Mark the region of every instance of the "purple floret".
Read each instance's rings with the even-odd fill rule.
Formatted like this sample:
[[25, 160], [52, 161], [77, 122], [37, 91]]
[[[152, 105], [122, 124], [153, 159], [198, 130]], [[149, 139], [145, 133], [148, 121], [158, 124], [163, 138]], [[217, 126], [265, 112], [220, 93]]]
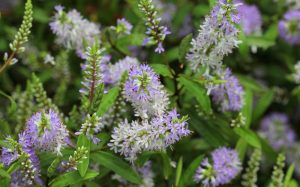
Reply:
[[294, 144], [296, 140], [296, 136], [295, 132], [291, 129], [288, 123], [288, 118], [289, 117], [284, 114], [280, 113], [272, 113], [264, 118], [261, 123], [260, 132], [263, 137], [266, 138], [273, 148], [276, 150], [287, 148], [293, 144]]
[[289, 11], [284, 15], [283, 19], [279, 21], [278, 28], [280, 37], [284, 39], [287, 42], [292, 45], [295, 45], [300, 43], [300, 11]]

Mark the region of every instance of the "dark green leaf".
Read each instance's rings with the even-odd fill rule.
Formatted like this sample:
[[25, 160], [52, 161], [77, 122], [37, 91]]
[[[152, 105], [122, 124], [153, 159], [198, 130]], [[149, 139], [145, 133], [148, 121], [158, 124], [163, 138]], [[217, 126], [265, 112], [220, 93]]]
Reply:
[[253, 112], [253, 121], [255, 121], [259, 119], [264, 113], [272, 102], [274, 95], [274, 91], [272, 90], [270, 90], [266, 92], [258, 101], [254, 111]]
[[54, 159], [50, 166], [48, 167], [47, 174], [48, 177], [52, 177], [55, 172], [56, 172], [57, 168], [59, 165], [61, 161], [61, 157], [57, 157], [59, 158]]
[[209, 114], [213, 112], [212, 111], [210, 99], [206, 92], [206, 90], [199, 84], [198, 83], [188, 79], [189, 78], [183, 77], [185, 76], [180, 76], [178, 79], [181, 84], [187, 89], [189, 94], [193, 95], [196, 99], [201, 107], [202, 107], [203, 111]]
[[191, 182], [192, 180], [193, 182], [193, 177], [197, 168], [198, 168], [203, 159], [203, 155], [201, 155], [199, 156], [191, 162], [191, 163], [188, 167], [183, 173], [182, 180], [180, 180], [179, 187], [183, 187], [188, 186]]
[[90, 170], [88, 171], [87, 171], [85, 176], [83, 177], [77, 172], [79, 171], [72, 171], [59, 176], [54, 179], [50, 182], [50, 186], [53, 187], [62, 187], [71, 185], [90, 179], [95, 177], [100, 173]]
[[171, 165], [171, 161], [167, 153], [165, 152], [163, 152], [160, 154], [162, 158], [163, 168], [164, 179], [165, 178], [167, 180], [171, 174], [172, 173], [172, 169], [170, 163]]
[[9, 113], [14, 113], [15, 109], [16, 111], [17, 105], [13, 98], [2, 91], [0, 89], [0, 95], [1, 95], [5, 97], [10, 100], [11, 104], [11, 105], [8, 110]]
[[91, 154], [91, 158], [96, 162], [101, 165], [102, 165], [107, 168], [110, 169], [125, 179], [133, 183], [138, 184], [142, 184], [142, 180], [138, 174], [131, 168], [131, 166], [118, 157], [112, 154], [107, 152], [99, 151], [99, 152]]
[[186, 58], [186, 54], [188, 53], [190, 45], [192, 38], [192, 34], [188, 34], [190, 35], [185, 36], [181, 42], [179, 48], [178, 54], [179, 58], [179, 62], [184, 63]]

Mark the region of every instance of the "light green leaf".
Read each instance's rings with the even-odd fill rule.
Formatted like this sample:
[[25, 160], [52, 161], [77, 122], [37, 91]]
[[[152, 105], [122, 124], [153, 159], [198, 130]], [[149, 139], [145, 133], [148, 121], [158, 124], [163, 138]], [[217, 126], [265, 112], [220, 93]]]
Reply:
[[101, 116], [105, 113], [106, 113], [109, 108], [113, 105], [119, 94], [119, 87], [116, 87], [112, 88], [112, 89], [108, 91], [108, 93], [103, 96], [100, 106], [97, 112], [98, 117], [99, 116]]
[[99, 151], [99, 152], [91, 154], [91, 159], [98, 163], [99, 164], [109, 169], [110, 169], [125, 179], [133, 183], [138, 184], [142, 184], [142, 180], [138, 174], [131, 168], [131, 166], [118, 157], [112, 154], [107, 152]]
[[72, 171], [59, 176], [54, 179], [50, 182], [50, 186], [53, 187], [62, 187], [71, 185], [90, 179], [95, 177], [100, 173], [90, 170], [88, 171], [87, 171], [85, 176], [83, 177], [77, 172], [79, 171]]
[[290, 184], [292, 177], [295, 167], [295, 164], [291, 164], [289, 167], [287, 172], [285, 176], [284, 183], [283, 187], [290, 187]]
[[240, 128], [236, 128], [235, 127], [234, 132], [247, 142], [249, 144], [256, 148], [261, 148], [261, 144], [259, 139], [255, 132], [254, 132], [249, 129], [247, 129], [242, 127]]
[[0, 178], [3, 177], [1, 178], [6, 178], [10, 179], [11, 178], [9, 173], [6, 171], [2, 169], [0, 169]]
[[240, 160], [243, 161], [247, 150], [247, 142], [242, 138], [241, 137], [238, 141], [235, 149], [236, 149], [239, 155]]
[[296, 180], [291, 180], [289, 184], [289, 187], [299, 187], [299, 186]]
[[87, 171], [89, 165], [90, 153], [90, 147], [91, 141], [85, 136], [87, 135], [81, 134], [78, 139], [77, 143], [77, 147], [82, 147], [82, 146], [86, 148], [88, 152], [87, 152], [86, 156], [87, 158], [82, 160], [78, 165], [78, 169], [81, 176], [84, 177]]
[[173, 77], [172, 73], [172, 69], [170, 68], [167, 67], [169, 66], [162, 64], [152, 64], [150, 65], [154, 70], [154, 71], [160, 75], [165, 76], [163, 77], [168, 77], [172, 78]]
[[176, 186], [178, 186], [181, 179], [182, 172], [183, 160], [182, 156], [181, 156], [177, 164], [176, 173], [175, 187]]

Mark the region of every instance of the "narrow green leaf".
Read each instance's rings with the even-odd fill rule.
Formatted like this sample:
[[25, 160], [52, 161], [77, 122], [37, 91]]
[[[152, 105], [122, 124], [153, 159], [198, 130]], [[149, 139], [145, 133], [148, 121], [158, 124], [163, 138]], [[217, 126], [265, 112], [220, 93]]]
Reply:
[[249, 128], [252, 120], [252, 116], [253, 100], [253, 95], [252, 91], [248, 88], [246, 88], [244, 99], [244, 103], [245, 102], [243, 109], [242, 107], [242, 114], [245, 118], [245, 127], [248, 128]]
[[84, 177], [80, 177], [82, 176], [76, 171], [72, 171], [59, 176], [54, 179], [50, 182], [50, 186], [53, 187], [62, 187], [71, 185], [90, 179], [95, 177], [100, 173], [90, 170], [89, 170]]
[[255, 132], [254, 132], [249, 129], [247, 129], [242, 127], [240, 128], [236, 128], [235, 127], [234, 132], [247, 142], [249, 144], [256, 148], [261, 148], [261, 144], [259, 139]]
[[192, 162], [183, 173], [182, 179], [180, 180], [179, 187], [183, 187], [188, 186], [191, 182], [196, 170], [199, 166], [203, 159], [203, 155], [201, 155], [199, 156], [192, 161]]
[[172, 78], [173, 76], [171, 70], [172, 72], [172, 69], [167, 67], [167, 65], [163, 64], [151, 64], [151, 66], [154, 70], [154, 71], [160, 75], [165, 76], [163, 77], [168, 77]]
[[53, 160], [53, 161], [50, 165], [47, 170], [47, 175], [48, 177], [52, 177], [55, 172], [57, 169], [57, 168], [59, 165], [61, 161], [61, 157], [57, 157], [57, 158]]
[[238, 141], [235, 149], [236, 149], [239, 155], [240, 160], [243, 161], [245, 157], [247, 149], [247, 142], [242, 138], [240, 138], [239, 141]]
[[182, 172], [183, 160], [182, 156], [181, 156], [177, 164], [176, 173], [175, 187], [176, 186], [178, 186], [181, 178]]
[[10, 175], [11, 174], [20, 168], [20, 163], [21, 162], [17, 161], [12, 164], [10, 166], [7, 171]]
[[188, 90], [189, 94], [193, 95], [196, 99], [201, 107], [202, 107], [203, 111], [209, 114], [213, 112], [212, 111], [210, 99], [206, 92], [206, 90], [199, 84], [198, 83], [188, 79], [189, 78], [183, 77], [185, 76], [180, 76], [178, 79], [181, 84]]
[[272, 102], [274, 95], [274, 91], [272, 90], [270, 90], [266, 92], [259, 100], [256, 106], [254, 111], [253, 112], [253, 121], [255, 121], [259, 119], [267, 109]]
[[88, 153], [86, 155], [87, 158], [82, 160], [83, 161], [78, 164], [78, 169], [81, 176], [84, 177], [87, 171], [89, 165], [90, 153], [90, 140], [85, 136], [87, 135], [81, 134], [78, 139], [77, 143], [77, 147], [82, 147], [82, 146], [86, 148], [88, 151]]
[[116, 87], [112, 88], [112, 89], [108, 91], [108, 93], [103, 96], [100, 106], [97, 112], [97, 115], [100, 116], [101, 116], [113, 105], [119, 94], [119, 87]]
[[10, 179], [10, 174], [6, 171], [2, 169], [0, 169], [0, 179], [1, 177]]
[[163, 170], [164, 178], [167, 180], [168, 179], [172, 172], [171, 164], [170, 166], [171, 161], [167, 153], [166, 152], [162, 152], [160, 153], [162, 160], [163, 166]]
[[290, 184], [292, 177], [295, 167], [295, 164], [291, 164], [289, 167], [287, 172], [285, 176], [284, 182], [284, 186], [282, 187], [290, 187]]
[[182, 40], [180, 44], [178, 53], [179, 61], [180, 63], [184, 63], [186, 58], [186, 54], [188, 53], [190, 45], [192, 38], [192, 34], [188, 34], [190, 35], [185, 36]]
[[8, 110], [9, 113], [14, 113], [15, 109], [16, 111], [17, 106], [16, 102], [14, 100], [11, 96], [8, 95], [4, 92], [0, 90], [0, 95], [1, 95], [5, 97], [10, 100], [11, 104]]
[[110, 169], [125, 179], [133, 183], [138, 184], [142, 184], [142, 180], [138, 174], [131, 168], [131, 166], [118, 157], [112, 154], [107, 152], [99, 151], [99, 152], [91, 154], [91, 159], [98, 163], [99, 164], [109, 169]]

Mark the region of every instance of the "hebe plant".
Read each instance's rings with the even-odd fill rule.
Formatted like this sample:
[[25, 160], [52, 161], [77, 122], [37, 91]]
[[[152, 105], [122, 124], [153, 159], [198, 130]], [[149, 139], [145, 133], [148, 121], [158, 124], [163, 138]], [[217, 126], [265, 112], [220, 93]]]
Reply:
[[[102, 186], [177, 187], [196, 186], [219, 187], [296, 187], [300, 178], [300, 144], [298, 138], [299, 128], [292, 125], [299, 123], [299, 100], [300, 60], [300, 3], [296, 0], [283, 1], [271, 0], [260, 1], [228, 0], [194, 1], [190, 0], [133, 0], [122, 1], [114, 0], [92, 1], [76, 0], [71, 2], [54, 0], [41, 2], [28, 0], [24, 3], [15, 4], [9, 0], [1, 0], [0, 5], [0, 52], [4, 59], [0, 64], [0, 186], [49, 186], [53, 187], [68, 186], [98, 187]], [[21, 22], [20, 9], [24, 15], [21, 25], [18, 30], [13, 24]]]

